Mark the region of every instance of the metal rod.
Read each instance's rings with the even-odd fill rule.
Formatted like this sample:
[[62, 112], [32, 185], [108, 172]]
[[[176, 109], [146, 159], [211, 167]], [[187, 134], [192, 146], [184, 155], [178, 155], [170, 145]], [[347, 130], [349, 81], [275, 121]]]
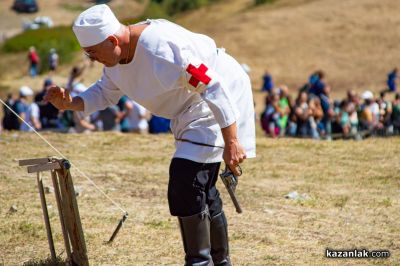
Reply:
[[44, 218], [47, 234], [48, 241], [51, 254], [52, 261], [56, 261], [56, 256], [53, 239], [51, 229], [49, 218], [46, 201], [44, 191], [43, 183], [42, 179], [41, 172], [38, 172], [37, 175], [38, 186], [40, 195], [42, 208], [43, 212]]
[[107, 243], [107, 244], [111, 244], [121, 228], [123, 224], [126, 220], [128, 217], [128, 213], [125, 213], [119, 222], [111, 237]]

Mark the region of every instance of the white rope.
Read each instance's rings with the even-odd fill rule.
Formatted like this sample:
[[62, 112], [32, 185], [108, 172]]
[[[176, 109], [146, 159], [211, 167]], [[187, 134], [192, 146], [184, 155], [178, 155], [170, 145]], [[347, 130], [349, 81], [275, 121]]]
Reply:
[[[69, 159], [64, 155], [47, 140], [39, 133], [28, 123], [20, 116], [9, 106], [1, 99], [0, 98], [0, 102], [5, 106], [15, 115], [23, 122], [35, 133], [47, 144], [60, 156], [65, 159], [69, 161]], [[71, 162], [70, 161], [71, 166], [72, 166], [83, 176], [102, 194], [111, 202], [124, 213], [128, 213], [116, 202], [107, 195], [100, 187], [96, 185], [94, 181], [92, 180], [83, 172], [75, 165]]]

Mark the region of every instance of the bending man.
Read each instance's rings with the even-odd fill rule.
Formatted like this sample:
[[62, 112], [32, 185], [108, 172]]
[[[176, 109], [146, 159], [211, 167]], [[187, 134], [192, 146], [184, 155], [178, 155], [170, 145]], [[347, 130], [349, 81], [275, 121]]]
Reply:
[[107, 5], [97, 5], [81, 13], [74, 23], [73, 30], [81, 46], [90, 58], [104, 64], [103, 76], [86, 91], [73, 98], [62, 88], [53, 86], [45, 98], [58, 108], [82, 111], [88, 114], [114, 104], [124, 95], [134, 100], [156, 115], [171, 119], [171, 129], [175, 137], [176, 150], [170, 165], [168, 195], [169, 206], [171, 214], [178, 217], [184, 246], [186, 265], [231, 265], [228, 252], [227, 222], [222, 209], [222, 202], [215, 186], [222, 159], [234, 173], [238, 174], [237, 165], [247, 158], [255, 157], [255, 135], [253, 98], [249, 79], [238, 63], [222, 49], [218, 49], [214, 41], [209, 37], [191, 32], [166, 20], [148, 20], [142, 23], [128, 26], [121, 25]]

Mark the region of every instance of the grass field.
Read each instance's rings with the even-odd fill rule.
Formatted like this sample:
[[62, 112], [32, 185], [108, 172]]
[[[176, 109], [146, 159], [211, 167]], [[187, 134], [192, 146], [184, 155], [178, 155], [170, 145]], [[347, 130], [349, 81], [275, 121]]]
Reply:
[[[400, 265], [400, 210], [399, 138], [383, 139], [371, 139], [360, 142], [346, 141], [325, 142], [291, 139], [266, 139], [259, 134], [257, 141], [258, 157], [243, 164], [244, 173], [237, 192], [245, 213], [237, 215], [224, 188], [219, 183], [229, 223], [231, 256], [235, 265]], [[46, 133], [46, 137], [99, 185], [112, 198], [121, 204], [131, 215], [112, 246], [102, 244], [110, 235], [123, 214], [93, 188], [87, 180], [72, 171], [75, 184], [83, 188], [83, 193], [78, 200], [91, 265], [183, 265], [183, 257], [179, 231], [176, 219], [170, 216], [166, 199], [169, 161], [173, 151], [172, 136], [145, 136], [104, 133], [97, 133], [92, 135], [54, 134]], [[26, 173], [26, 169], [17, 166], [17, 159], [56, 155], [33, 134], [7, 133], [0, 136], [0, 265], [20, 265], [32, 259], [45, 259], [49, 254], [35, 176]], [[336, 249], [354, 248], [387, 249], [392, 253], [390, 259], [324, 259], [325, 247]], [[62, 239], [53, 195], [47, 194], [48, 203], [52, 206], [49, 210], [55, 236], [57, 254], [63, 252]], [[295, 201], [283, 197], [291, 191], [309, 194], [309, 200]], [[19, 209], [14, 213], [7, 212], [13, 204]], [[51, 184], [48, 174], [44, 180], [45, 184]]]

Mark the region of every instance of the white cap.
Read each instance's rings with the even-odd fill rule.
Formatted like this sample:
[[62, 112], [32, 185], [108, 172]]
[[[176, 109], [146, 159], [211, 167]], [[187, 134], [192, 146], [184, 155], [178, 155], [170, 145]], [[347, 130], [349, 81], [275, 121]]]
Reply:
[[362, 99], [366, 100], [370, 100], [374, 98], [373, 93], [370, 91], [365, 91], [362, 95]]
[[20, 95], [23, 96], [32, 96], [33, 94], [33, 93], [32, 89], [27, 86], [22, 86], [19, 90]]
[[73, 30], [79, 42], [81, 47], [88, 47], [96, 45], [102, 42], [112, 35], [116, 33], [120, 29], [121, 25], [120, 23], [111, 10], [107, 5], [103, 4], [99, 5], [96, 5], [82, 12], [75, 21], [73, 25]]

